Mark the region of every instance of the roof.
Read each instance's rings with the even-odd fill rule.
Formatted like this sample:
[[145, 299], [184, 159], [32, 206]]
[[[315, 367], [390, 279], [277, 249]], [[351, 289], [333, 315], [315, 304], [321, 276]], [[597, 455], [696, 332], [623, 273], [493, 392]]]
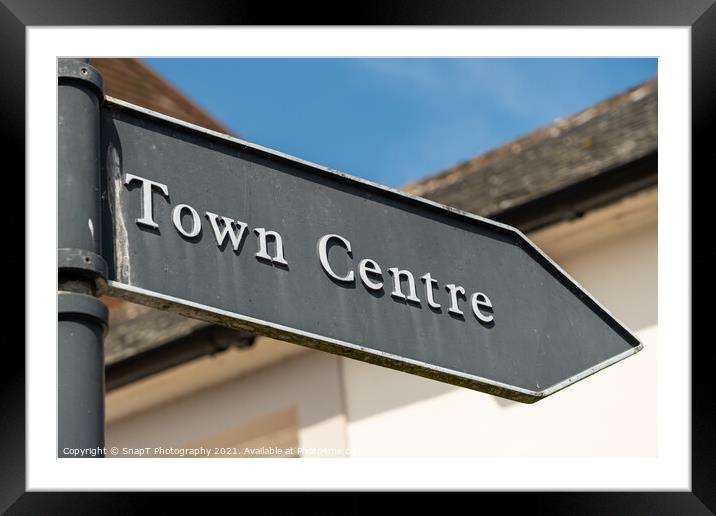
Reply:
[[436, 175], [406, 186], [405, 191], [444, 204], [480, 215], [489, 217], [624, 165], [657, 152], [657, 108], [658, 86], [655, 78], [620, 95], [611, 98], [580, 112], [467, 161]]
[[105, 94], [181, 120], [205, 127], [226, 134], [231, 134], [229, 130], [153, 70], [148, 65], [137, 59], [125, 58], [94, 58], [89, 61], [103, 75]]
[[112, 330], [105, 342], [105, 362], [109, 365], [180, 338], [186, 337], [200, 328], [207, 326], [205, 322], [181, 316], [173, 313], [156, 310], [135, 304], [117, 300], [110, 312], [109, 326]]

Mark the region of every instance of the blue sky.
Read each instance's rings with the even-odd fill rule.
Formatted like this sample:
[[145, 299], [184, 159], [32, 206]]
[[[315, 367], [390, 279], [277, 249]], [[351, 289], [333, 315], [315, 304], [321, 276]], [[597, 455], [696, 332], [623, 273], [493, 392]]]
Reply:
[[372, 181], [395, 187], [435, 174], [629, 88], [657, 75], [657, 59], [420, 59], [195, 59], [161, 58], [145, 62], [241, 138]]

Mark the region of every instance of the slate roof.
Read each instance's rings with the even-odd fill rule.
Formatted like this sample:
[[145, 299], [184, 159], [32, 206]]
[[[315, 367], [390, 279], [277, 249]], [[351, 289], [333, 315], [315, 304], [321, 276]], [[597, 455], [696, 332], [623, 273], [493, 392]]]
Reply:
[[118, 300], [114, 300], [113, 306], [110, 306], [110, 319], [109, 324], [110, 330], [105, 341], [105, 364], [110, 365], [168, 343], [176, 339], [186, 337], [196, 331], [210, 325], [205, 322], [185, 317], [172, 313], [153, 309], [139, 305]]
[[567, 118], [558, 120], [548, 126], [433, 176], [406, 186], [404, 191], [487, 217], [597, 175], [655, 152], [657, 148], [657, 112], [658, 82], [654, 79]]

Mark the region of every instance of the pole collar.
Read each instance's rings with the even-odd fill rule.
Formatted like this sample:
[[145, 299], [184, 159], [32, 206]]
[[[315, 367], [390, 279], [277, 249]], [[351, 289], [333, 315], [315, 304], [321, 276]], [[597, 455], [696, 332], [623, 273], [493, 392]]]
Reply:
[[109, 311], [106, 305], [98, 299], [89, 295], [71, 292], [58, 292], [58, 320], [89, 319], [103, 326], [103, 335], [106, 335], [108, 329], [109, 315]]
[[102, 292], [106, 286], [106, 280], [108, 273], [108, 266], [103, 257], [93, 252], [84, 249], [66, 248], [59, 248], [57, 257], [58, 263], [58, 273], [61, 275], [78, 276], [90, 279], [96, 284], [97, 292]]

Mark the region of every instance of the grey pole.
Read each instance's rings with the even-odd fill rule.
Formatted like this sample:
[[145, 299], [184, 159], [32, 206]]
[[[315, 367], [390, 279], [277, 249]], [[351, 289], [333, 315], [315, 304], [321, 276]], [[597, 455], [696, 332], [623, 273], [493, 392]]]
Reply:
[[101, 254], [101, 238], [100, 105], [103, 99], [103, 82], [100, 73], [85, 59], [59, 59], [58, 64], [58, 354], [58, 457], [76, 456], [76, 449], [102, 450], [104, 446], [104, 364], [103, 339], [107, 329], [108, 309], [96, 296], [100, 296], [106, 283], [107, 265]]

